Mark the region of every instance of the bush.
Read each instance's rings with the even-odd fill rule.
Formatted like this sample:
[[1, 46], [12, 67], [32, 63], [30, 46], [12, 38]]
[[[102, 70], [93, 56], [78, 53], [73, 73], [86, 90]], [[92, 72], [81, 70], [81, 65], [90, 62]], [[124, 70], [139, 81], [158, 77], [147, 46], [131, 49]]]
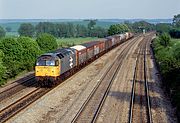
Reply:
[[180, 43], [176, 44], [173, 48], [173, 55], [178, 62], [180, 62]]
[[3, 65], [3, 62], [2, 61], [4, 57], [4, 53], [0, 50], [0, 85], [4, 84], [5, 75], [6, 69]]
[[1, 40], [0, 50], [2, 50], [3, 51], [5, 56], [2, 61], [3, 61], [3, 64], [7, 69], [6, 73], [7, 71], [8, 78], [10, 78], [16, 76], [20, 71], [24, 70], [23, 67], [23, 54], [24, 50], [20, 43], [19, 43], [13, 38], [5, 38]]
[[162, 33], [164, 34], [160, 35], [159, 40], [160, 38], [160, 44], [165, 47], [167, 47], [170, 43], [170, 38], [169, 34], [165, 33]]
[[170, 37], [176, 38], [180, 38], [180, 29], [176, 28], [175, 28], [171, 30], [170, 29], [169, 34], [172, 36]]
[[161, 34], [165, 32], [165, 33], [169, 33], [170, 29], [171, 31], [172, 25], [168, 23], [159, 23], [157, 24], [156, 25], [156, 31]]
[[108, 30], [108, 34], [111, 35], [118, 34], [130, 31], [129, 27], [127, 25], [123, 24], [114, 24], [116, 25], [111, 25]]
[[172, 98], [172, 102], [177, 106], [178, 112], [180, 112], [180, 82], [179, 84], [180, 77], [179, 72], [180, 74], [180, 43], [178, 43], [171, 41], [171, 43], [167, 43], [166, 47], [164, 47], [165, 43], [162, 43], [162, 39], [163, 41], [167, 39], [166, 36], [162, 36], [158, 39], [155, 39], [153, 42], [153, 47], [155, 54], [156, 62], [159, 64], [160, 70], [162, 77], [163, 81], [162, 83], [165, 88], [169, 94]]
[[40, 48], [43, 52], [47, 52], [57, 49], [58, 46], [56, 41], [55, 37], [49, 34], [45, 33], [41, 34], [37, 37], [37, 39], [36, 40]]
[[38, 55], [40, 55], [41, 52], [39, 47], [36, 41], [35, 41], [28, 37], [19, 37], [17, 40], [24, 49], [23, 54], [22, 52], [23, 58], [23, 63], [24, 69], [28, 70], [32, 70], [33, 67], [36, 59]]
[[170, 33], [171, 37], [176, 38], [180, 38], [180, 28], [178, 29], [179, 28], [175, 28], [171, 30], [170, 29], [169, 35]]

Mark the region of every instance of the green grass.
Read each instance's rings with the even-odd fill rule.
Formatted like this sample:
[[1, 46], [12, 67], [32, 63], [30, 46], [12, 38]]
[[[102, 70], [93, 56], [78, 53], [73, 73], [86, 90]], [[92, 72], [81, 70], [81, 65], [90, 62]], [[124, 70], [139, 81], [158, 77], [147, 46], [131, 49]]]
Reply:
[[180, 39], [171, 39], [171, 43], [174, 45], [176, 45], [180, 43]]
[[79, 44], [86, 42], [93, 41], [93, 40], [97, 40], [99, 38], [93, 37], [89, 37], [85, 38], [59, 38], [57, 39], [58, 47], [68, 47]]

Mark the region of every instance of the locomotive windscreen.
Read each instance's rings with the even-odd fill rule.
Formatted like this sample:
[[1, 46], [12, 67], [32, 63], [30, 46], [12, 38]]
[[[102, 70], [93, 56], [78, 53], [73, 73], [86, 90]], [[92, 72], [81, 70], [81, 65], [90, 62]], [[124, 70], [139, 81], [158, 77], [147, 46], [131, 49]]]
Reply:
[[36, 64], [38, 66], [55, 66], [55, 61], [54, 57], [53, 57], [49, 55], [45, 55], [40, 57], [39, 57]]

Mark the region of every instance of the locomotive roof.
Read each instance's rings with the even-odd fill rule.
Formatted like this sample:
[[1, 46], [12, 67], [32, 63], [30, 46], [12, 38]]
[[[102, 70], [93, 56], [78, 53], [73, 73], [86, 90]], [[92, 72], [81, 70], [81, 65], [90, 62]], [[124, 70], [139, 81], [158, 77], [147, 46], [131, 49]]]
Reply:
[[54, 58], [59, 54], [61, 54], [61, 56], [64, 56], [68, 54], [69, 55], [70, 54], [74, 54], [75, 53], [75, 49], [67, 48], [61, 48], [54, 51], [55, 52], [46, 53], [40, 56], [39, 58], [43, 57], [50, 56], [53, 58]]
[[62, 54], [63, 56], [69, 54], [74, 54], [75, 52], [75, 50], [70, 48], [61, 48], [59, 49], [58, 49], [54, 52], [57, 54]]
[[46, 53], [38, 57], [38, 59], [45, 59], [43, 58], [48, 57], [50, 61], [51, 60], [54, 60], [56, 56], [56, 54], [52, 53]]

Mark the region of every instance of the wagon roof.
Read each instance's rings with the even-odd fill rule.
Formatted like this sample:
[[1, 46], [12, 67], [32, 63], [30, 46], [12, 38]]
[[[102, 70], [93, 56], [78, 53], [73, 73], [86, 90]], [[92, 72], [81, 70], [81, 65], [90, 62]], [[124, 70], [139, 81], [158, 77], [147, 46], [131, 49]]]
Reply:
[[100, 43], [99, 41], [92, 41], [90, 42], [89, 42], [81, 44], [82, 45], [88, 48], [89, 47], [91, 47]]
[[85, 49], [86, 49], [86, 47], [81, 45], [76, 45], [72, 47], [69, 48], [75, 49], [79, 51]]

